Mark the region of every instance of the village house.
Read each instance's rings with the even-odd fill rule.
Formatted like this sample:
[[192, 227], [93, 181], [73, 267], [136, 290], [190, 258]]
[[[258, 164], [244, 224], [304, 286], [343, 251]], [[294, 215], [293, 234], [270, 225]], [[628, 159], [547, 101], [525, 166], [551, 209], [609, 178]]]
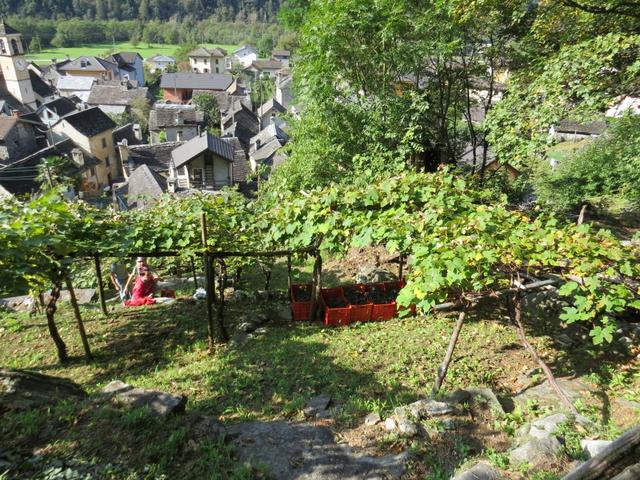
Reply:
[[160, 87], [163, 91], [163, 96], [166, 101], [177, 103], [186, 103], [192, 98], [194, 91], [217, 92], [224, 92], [232, 84], [233, 80], [232, 76], [227, 74], [211, 74], [181, 73], [163, 73], [161, 80]]
[[233, 52], [233, 56], [236, 60], [239, 63], [245, 68], [250, 66], [253, 61], [257, 60], [258, 56], [258, 50], [254, 47], [250, 45], [244, 45]]
[[71, 139], [77, 146], [100, 161], [93, 169], [92, 173], [95, 178], [94, 184], [88, 185], [83, 189], [87, 190], [95, 190], [112, 184], [114, 179], [121, 175], [121, 167], [118, 163], [114, 143], [113, 134], [116, 124], [99, 107], [93, 107], [61, 118], [52, 128], [53, 134]]
[[275, 123], [281, 126], [286, 124], [286, 122], [278, 117], [287, 113], [286, 109], [276, 100], [272, 98], [259, 107], [256, 112], [260, 121], [260, 126], [262, 130], [270, 124]]
[[154, 100], [147, 87], [139, 87], [135, 88], [130, 81], [124, 80], [125, 81], [103, 82], [95, 83], [92, 87], [86, 103], [91, 106], [97, 106], [107, 114], [120, 115], [131, 112], [132, 107], [138, 102], [145, 102], [150, 103]]
[[35, 125], [31, 122], [27, 121], [16, 116], [0, 116], [0, 164], [5, 166], [32, 153], [38, 149], [34, 129]]
[[50, 127], [58, 122], [62, 118], [77, 111], [77, 103], [66, 97], [59, 97], [51, 101], [45, 103], [39, 107], [36, 113], [44, 125]]
[[51, 60], [51, 64], [46, 65], [37, 67], [41, 70], [41, 78], [51, 85], [55, 86], [60, 78], [64, 76], [64, 74], [61, 70], [62, 67], [72, 61], [69, 58], [59, 61], [55, 58]]
[[119, 70], [117, 64], [94, 56], [82, 56], [71, 61], [60, 67], [59, 71], [69, 76], [92, 77], [104, 80], [110, 80], [119, 79]]
[[168, 187], [166, 178], [162, 176], [144, 164], [132, 171], [126, 183], [118, 189], [117, 195], [126, 197], [126, 204], [127, 208], [142, 208], [154, 204], [154, 199], [166, 192]]
[[277, 73], [276, 78], [275, 84], [276, 88], [275, 93], [275, 97], [276, 101], [286, 109], [290, 109], [289, 108], [293, 100], [293, 97], [291, 89], [292, 85], [292, 77], [291, 73], [289, 69], [283, 69]]
[[64, 97], [76, 97], [85, 103], [88, 99], [93, 85], [96, 81], [95, 77], [62, 76], [59, 79], [56, 87], [60, 95]]
[[164, 72], [168, 69], [172, 67], [176, 66], [176, 61], [175, 57], [163, 55], [156, 55], [146, 59], [145, 62], [148, 68], [151, 73]]
[[600, 136], [606, 130], [607, 126], [606, 121], [602, 120], [598, 120], [589, 122], [580, 122], [567, 119], [562, 119], [558, 124], [550, 126], [549, 137], [558, 141], [576, 141], [588, 138], [594, 138]]
[[274, 160], [282, 146], [284, 146], [288, 140], [288, 135], [274, 123], [269, 125], [258, 133], [255, 137], [252, 137], [250, 141], [249, 158], [250, 166], [253, 172], [256, 172], [259, 166], [263, 165], [273, 169], [276, 165]]
[[284, 68], [284, 66], [282, 62], [276, 60], [264, 59], [257, 59], [252, 62], [250, 66], [245, 69], [246, 72], [251, 75], [256, 79], [259, 78], [276, 78], [278, 72]]
[[221, 119], [221, 128], [222, 136], [234, 137], [238, 138], [243, 145], [248, 150], [251, 138], [258, 134], [260, 130], [259, 120], [256, 114], [251, 111], [251, 109], [240, 100], [235, 100], [225, 115]]
[[290, 55], [291, 57], [290, 51], [286, 50], [273, 49], [272, 54], [272, 59], [281, 62], [283, 66], [288, 68], [290, 65]]
[[[69, 177], [80, 177], [80, 191], [89, 194], [98, 192], [98, 175], [97, 170], [102, 162], [88, 152], [78, 147], [71, 139], [66, 138], [50, 146], [39, 150], [5, 167], [0, 167], [0, 177], [5, 188], [13, 194], [26, 194], [34, 192], [38, 187], [36, 180], [37, 172], [50, 157], [58, 157], [66, 159], [66, 164], [63, 170], [64, 174]], [[32, 172], [26, 176], [25, 171]]]
[[137, 52], [120, 52], [107, 57], [106, 60], [116, 65], [118, 70], [118, 78], [121, 80], [128, 80], [137, 82], [137, 86], [145, 86], [143, 59]]
[[204, 126], [204, 113], [197, 110], [194, 105], [164, 104], [156, 103], [149, 115], [149, 128], [152, 145], [164, 141], [187, 141], [199, 135]]
[[[246, 158], [236, 139], [223, 139], [204, 131], [201, 135], [189, 141], [172, 151], [170, 177], [168, 181], [169, 191], [188, 190], [192, 189], [213, 191], [217, 191], [227, 186], [232, 186], [238, 182], [238, 174], [234, 172], [234, 168], [245, 170]], [[245, 177], [247, 172], [242, 172]]]
[[226, 60], [227, 53], [224, 49], [214, 48], [211, 49], [200, 47], [188, 53], [189, 60], [192, 71], [196, 73], [224, 73], [226, 66]]

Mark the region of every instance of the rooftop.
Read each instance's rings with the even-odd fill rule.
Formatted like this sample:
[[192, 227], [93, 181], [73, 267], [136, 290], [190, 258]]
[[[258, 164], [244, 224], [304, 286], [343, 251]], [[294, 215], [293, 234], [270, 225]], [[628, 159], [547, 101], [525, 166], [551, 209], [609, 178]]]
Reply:
[[41, 106], [39, 110], [46, 108], [50, 110], [60, 117], [65, 116], [76, 111], [76, 104], [70, 99], [66, 97], [60, 97], [46, 103]]
[[170, 164], [172, 151], [181, 146], [184, 142], [167, 142], [163, 143], [151, 145], [148, 144], [129, 146], [129, 161], [135, 166], [146, 165], [153, 170], [157, 172], [168, 172]]
[[137, 100], [149, 98], [148, 87], [131, 88], [127, 85], [115, 85], [93, 84], [87, 103], [91, 105], [118, 105], [131, 106]]
[[96, 79], [92, 77], [74, 76], [66, 75], [59, 78], [57, 84], [57, 89], [60, 90], [86, 90], [86, 91], [90, 90]]
[[62, 71], [75, 71], [80, 70], [97, 72], [117, 69], [117, 64], [94, 56], [83, 56], [77, 58], [59, 68]]
[[226, 74], [210, 74], [188, 73], [179, 72], [181, 73], [164, 73], [161, 79], [160, 88], [167, 89], [175, 88], [184, 89], [214, 90], [223, 91], [229, 87], [233, 81], [233, 76]]
[[261, 106], [257, 110], [257, 115], [261, 117], [266, 114], [272, 109], [273, 109], [281, 113], [285, 113], [287, 112], [286, 108], [281, 105], [278, 101], [273, 98], [271, 98]]
[[208, 58], [211, 57], [215, 57], [224, 58], [227, 54], [226, 50], [219, 48], [214, 48], [210, 49], [203, 47], [198, 47], [189, 53], [188, 57], [197, 57], [199, 58], [204, 57]]
[[171, 155], [176, 169], [202, 153], [208, 150], [228, 161], [234, 162], [234, 149], [229, 143], [224, 141], [220, 138], [212, 135], [205, 131], [203, 134], [190, 140], [174, 150]]
[[105, 131], [114, 129], [116, 125], [113, 120], [98, 107], [94, 107], [66, 116], [57, 123], [66, 122], [83, 135], [87, 137], [92, 137]]
[[161, 104], [157, 103], [151, 111], [149, 115], [149, 130], [156, 130], [172, 126], [183, 125], [194, 125], [204, 123], [204, 113], [197, 110], [194, 105]]
[[1, 21], [0, 24], [0, 35], [3, 35], [18, 34], [19, 32], [7, 24], [3, 21]]
[[167, 189], [167, 184], [166, 179], [153, 170], [144, 164], [139, 166], [129, 175], [127, 201], [130, 207], [135, 202], [140, 208], [144, 203], [146, 198], [152, 199], [163, 194]]
[[276, 60], [266, 59], [257, 59], [259, 60], [254, 60], [249, 68], [253, 67], [258, 70], [281, 70], [284, 66], [281, 61]]

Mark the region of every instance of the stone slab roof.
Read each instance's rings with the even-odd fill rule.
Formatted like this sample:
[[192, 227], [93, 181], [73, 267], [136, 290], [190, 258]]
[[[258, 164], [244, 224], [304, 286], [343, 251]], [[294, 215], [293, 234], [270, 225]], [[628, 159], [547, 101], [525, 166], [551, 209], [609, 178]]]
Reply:
[[149, 129], [153, 131], [169, 127], [181, 125], [196, 125], [204, 123], [204, 113], [197, 110], [195, 105], [161, 104], [157, 103], [150, 112], [149, 117]]
[[172, 158], [175, 168], [180, 167], [207, 150], [212, 152], [224, 159], [231, 162], [234, 162], [234, 149], [229, 143], [224, 141], [219, 137], [214, 136], [205, 131], [203, 134], [188, 141], [181, 146], [175, 149], [172, 153]]
[[67, 122], [80, 133], [87, 137], [92, 137], [105, 131], [114, 129], [116, 126], [115, 122], [98, 107], [94, 107], [66, 116], [57, 123], [63, 122]]
[[233, 81], [233, 76], [226, 74], [205, 74], [180, 72], [178, 73], [164, 73], [161, 78], [160, 88], [167, 89], [175, 88], [179, 89], [206, 90], [213, 90], [224, 91], [230, 86]]
[[148, 87], [131, 88], [127, 85], [115, 85], [93, 84], [87, 103], [91, 105], [119, 105], [130, 106], [134, 104], [137, 100], [149, 98]]

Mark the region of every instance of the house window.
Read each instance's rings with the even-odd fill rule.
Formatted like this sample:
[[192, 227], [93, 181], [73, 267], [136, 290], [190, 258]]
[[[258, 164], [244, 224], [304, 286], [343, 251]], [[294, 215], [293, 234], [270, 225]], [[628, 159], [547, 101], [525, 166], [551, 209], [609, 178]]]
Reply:
[[106, 157], [105, 162], [106, 166], [109, 167], [111, 162], [110, 157], [110, 155]]
[[18, 44], [15, 38], [11, 40], [12, 49], [14, 54], [18, 54], [19, 53]]
[[0, 39], [0, 50], [2, 54], [6, 54], [6, 46], [4, 40]]
[[96, 171], [94, 167], [91, 167], [90, 170], [90, 176], [92, 177], [96, 176]]
[[219, 73], [219, 69], [220, 68], [216, 67], [216, 73]]
[[102, 148], [106, 148], [107, 147], [107, 143], [106, 138], [103, 137], [101, 140], [102, 146]]
[[193, 171], [193, 182], [194, 186], [201, 187], [203, 187], [203, 169], [201, 168], [194, 168]]
[[176, 141], [180, 142], [181, 141], [183, 140], [183, 132], [182, 130], [178, 130], [176, 135]]
[[204, 68], [203, 71], [205, 73], [209, 73], [209, 70], [206, 68]]

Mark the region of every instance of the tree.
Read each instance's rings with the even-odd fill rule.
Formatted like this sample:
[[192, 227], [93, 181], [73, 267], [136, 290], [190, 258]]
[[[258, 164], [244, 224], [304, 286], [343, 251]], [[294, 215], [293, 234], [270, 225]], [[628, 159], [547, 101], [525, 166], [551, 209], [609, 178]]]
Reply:
[[105, 20], [107, 19], [107, 15], [105, 3], [105, 0], [96, 0], [96, 19], [99, 20]]
[[533, 180], [539, 201], [553, 210], [563, 212], [576, 211], [585, 203], [594, 206], [616, 211], [624, 211], [640, 207], [640, 117], [631, 115], [615, 120], [603, 136], [593, 141], [570, 157], [560, 162], [556, 168], [552, 169], [547, 161], [541, 161]]
[[39, 53], [40, 52], [42, 48], [41, 43], [39, 36], [34, 36], [31, 40], [29, 44], [29, 51], [31, 52], [35, 52]]
[[199, 93], [193, 96], [192, 101], [198, 110], [204, 113], [204, 118], [205, 126], [208, 131], [215, 131], [219, 132], [220, 126], [220, 111], [215, 96], [208, 93]]
[[144, 21], [148, 20], [150, 15], [149, 8], [148, 0], [141, 0], [139, 5], [138, 14], [138, 18], [143, 21]]

